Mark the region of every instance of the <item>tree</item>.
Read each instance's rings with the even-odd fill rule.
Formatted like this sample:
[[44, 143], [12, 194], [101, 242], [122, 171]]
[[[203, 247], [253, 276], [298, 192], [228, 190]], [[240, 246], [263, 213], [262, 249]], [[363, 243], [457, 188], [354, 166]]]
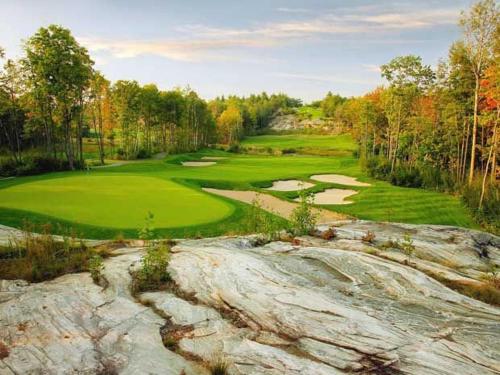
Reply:
[[235, 105], [231, 105], [221, 114], [217, 120], [217, 130], [219, 138], [219, 142], [227, 144], [234, 144], [239, 138], [242, 134], [242, 128], [243, 120], [241, 114], [239, 110]]
[[139, 102], [141, 88], [136, 81], [132, 81], [118, 80], [113, 86], [111, 90], [113, 99], [114, 112], [116, 121], [120, 128], [121, 151], [126, 160], [135, 157], [139, 147], [139, 137], [138, 126], [140, 102]]
[[389, 82], [390, 86], [384, 97], [384, 105], [389, 124], [388, 131], [389, 148], [388, 146], [388, 158], [391, 163], [391, 172], [394, 170], [400, 145], [400, 136], [403, 128], [407, 122], [410, 115], [412, 106], [418, 95], [432, 83], [434, 79], [434, 74], [429, 65], [423, 65], [420, 57], [411, 55], [394, 58], [387, 64], [381, 66], [381, 70], [382, 76]]
[[[74, 163], [75, 157], [73, 143], [72, 121], [83, 112], [83, 99], [84, 91], [88, 88], [92, 72], [93, 63], [88, 54], [87, 50], [79, 45], [68, 29], [51, 24], [48, 28], [42, 28], [25, 43], [24, 48], [26, 56], [22, 61], [26, 73], [29, 86], [43, 111], [49, 113], [51, 131], [53, 131], [54, 123], [58, 120], [62, 123], [64, 138], [64, 149], [70, 168], [74, 170]], [[83, 160], [82, 145], [82, 123], [78, 120], [76, 135], [80, 160]]]
[[346, 98], [342, 97], [339, 95], [334, 95], [330, 92], [328, 92], [326, 96], [322, 101], [321, 103], [321, 107], [325, 116], [329, 117], [333, 117], [338, 107], [343, 104], [346, 100]]
[[462, 16], [460, 22], [464, 35], [464, 46], [471, 64], [471, 68], [475, 78], [474, 99], [474, 106], [471, 155], [468, 181], [471, 185], [474, 175], [476, 156], [477, 131], [478, 125], [480, 81], [484, 78], [484, 73], [490, 61], [495, 38], [495, 32], [499, 29], [500, 15], [499, 10], [494, 0], [483, 0], [476, 3], [469, 12], [462, 12]]
[[90, 85], [90, 90], [89, 107], [92, 125], [97, 138], [99, 153], [99, 157], [101, 164], [104, 164], [104, 159], [105, 155], [104, 144], [106, 113], [110, 112], [110, 108], [106, 108], [110, 105], [110, 82], [104, 78], [102, 74], [96, 71], [93, 75]]

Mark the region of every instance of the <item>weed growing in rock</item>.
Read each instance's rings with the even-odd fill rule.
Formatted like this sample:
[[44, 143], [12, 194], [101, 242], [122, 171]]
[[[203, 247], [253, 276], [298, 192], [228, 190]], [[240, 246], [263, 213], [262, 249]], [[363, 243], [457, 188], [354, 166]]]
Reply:
[[0, 247], [0, 275], [5, 279], [23, 279], [32, 282], [37, 282], [52, 279], [67, 273], [87, 271], [91, 257], [98, 254], [104, 257], [108, 255], [107, 247], [96, 249], [88, 248], [83, 241], [77, 239], [74, 233], [61, 239], [51, 235], [52, 227], [48, 224], [37, 227], [27, 221], [23, 228], [22, 235], [11, 239], [9, 245], [5, 247]]
[[96, 254], [90, 258], [88, 264], [88, 268], [92, 278], [95, 283], [99, 283], [102, 277], [102, 271], [103, 271], [105, 267], [103, 263], [103, 259], [100, 255]]
[[134, 292], [142, 292], [160, 289], [162, 285], [171, 280], [170, 276], [167, 270], [168, 263], [170, 259], [169, 248], [165, 245], [161, 244], [148, 247], [146, 254], [142, 257], [140, 269], [134, 273], [133, 278], [133, 285], [132, 285]]
[[413, 243], [413, 239], [411, 237], [409, 233], [406, 233], [403, 238], [403, 240], [401, 244], [401, 248], [403, 252], [407, 255], [408, 259], [408, 263], [410, 263], [411, 259], [412, 256], [415, 250], [415, 247]]
[[309, 194], [302, 190], [299, 194], [300, 201], [298, 206], [293, 210], [291, 218], [292, 228], [293, 232], [297, 235], [302, 235], [310, 233], [314, 228], [316, 224], [318, 218], [318, 214], [314, 212], [313, 207], [313, 198], [312, 194]]
[[227, 359], [221, 355], [217, 355], [211, 360], [208, 367], [211, 375], [224, 375], [228, 374], [229, 363]]

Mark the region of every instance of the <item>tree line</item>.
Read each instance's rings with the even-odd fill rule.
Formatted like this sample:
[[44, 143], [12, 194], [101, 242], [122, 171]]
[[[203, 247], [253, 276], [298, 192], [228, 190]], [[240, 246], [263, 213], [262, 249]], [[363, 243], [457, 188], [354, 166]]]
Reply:
[[[121, 80], [112, 83], [96, 70], [87, 50], [78, 43], [69, 30], [57, 25], [51, 25], [46, 28], [41, 28], [23, 44], [23, 57], [17, 61], [7, 60], [0, 72], [0, 151], [7, 151], [10, 156], [4, 163], [3, 174], [29, 173], [30, 167], [25, 164], [32, 160], [56, 163], [62, 169], [74, 169], [83, 167], [87, 155], [83, 139], [92, 138], [97, 149], [97, 159], [103, 164], [106, 157], [128, 159], [143, 158], [157, 152], [169, 153], [194, 151], [211, 143], [234, 144], [246, 134], [252, 134], [266, 127], [272, 117], [277, 111], [298, 105], [300, 101], [290, 98], [283, 94], [275, 95], [260, 94], [244, 98], [234, 96], [218, 98], [208, 102], [202, 99], [190, 88], [162, 91], [154, 84], [140, 85], [137, 81]], [[4, 51], [0, 48], [0, 58], [4, 58]], [[30, 158], [27, 154], [38, 155]]]
[[390, 181], [395, 184], [404, 186], [434, 188], [441, 190], [460, 193], [479, 218], [500, 227], [500, 191], [498, 182], [500, 171], [498, 158], [500, 101], [500, 19], [498, 7], [493, 0], [483, 0], [474, 4], [470, 10], [461, 14], [460, 24], [463, 34], [462, 38], [451, 45], [447, 58], [441, 60], [436, 70], [425, 64], [420, 57], [411, 55], [397, 57], [380, 68], [381, 74], [389, 84], [360, 97], [346, 99], [330, 93], [324, 100], [315, 104], [347, 131], [352, 133], [360, 145], [360, 156], [364, 165], [372, 176]]

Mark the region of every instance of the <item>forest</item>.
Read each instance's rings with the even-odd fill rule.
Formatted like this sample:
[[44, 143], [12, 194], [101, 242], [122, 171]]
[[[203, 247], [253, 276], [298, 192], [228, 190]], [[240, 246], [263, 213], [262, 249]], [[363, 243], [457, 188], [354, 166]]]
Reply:
[[[265, 132], [269, 123], [276, 114], [292, 113], [302, 105], [301, 101], [282, 94], [219, 97], [209, 101], [203, 99], [190, 87], [162, 91], [154, 84], [140, 85], [137, 81], [119, 80], [113, 83], [96, 70], [89, 52], [74, 38], [70, 30], [56, 24], [41, 28], [23, 44], [23, 56], [17, 60], [5, 59], [0, 75], [0, 176], [19, 176], [52, 171], [82, 169], [92, 163], [104, 164], [106, 158], [121, 159], [147, 158], [156, 153], [178, 153], [194, 151], [211, 145], [223, 144], [234, 148], [245, 136]], [[493, 0], [483, 0], [461, 15], [462, 37], [450, 46], [448, 55], [441, 60], [437, 67], [432, 67], [414, 55], [399, 56], [380, 67], [381, 75], [388, 83], [362, 96], [347, 98], [329, 92], [323, 100], [311, 103], [335, 123], [335, 130], [352, 134], [360, 145], [358, 155], [361, 163], [371, 176], [401, 186], [427, 188], [460, 195], [479, 221], [487, 227], [498, 228], [500, 215], [498, 144], [498, 125], [500, 113], [500, 33], [498, 8]], [[97, 160], [87, 160], [86, 142], [97, 148]], [[0, 57], [5, 58], [5, 52], [0, 47]]]

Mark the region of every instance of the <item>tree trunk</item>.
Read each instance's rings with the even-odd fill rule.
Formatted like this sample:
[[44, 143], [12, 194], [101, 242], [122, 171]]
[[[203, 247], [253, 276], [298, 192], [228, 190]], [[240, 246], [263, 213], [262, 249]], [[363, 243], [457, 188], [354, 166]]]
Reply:
[[470, 165], [469, 176], [468, 180], [469, 186], [472, 182], [474, 177], [476, 146], [477, 131], [478, 121], [478, 116], [479, 88], [480, 78], [477, 73], [475, 78], [476, 78], [474, 94], [474, 105], [473, 124], [472, 139], [471, 154]]

